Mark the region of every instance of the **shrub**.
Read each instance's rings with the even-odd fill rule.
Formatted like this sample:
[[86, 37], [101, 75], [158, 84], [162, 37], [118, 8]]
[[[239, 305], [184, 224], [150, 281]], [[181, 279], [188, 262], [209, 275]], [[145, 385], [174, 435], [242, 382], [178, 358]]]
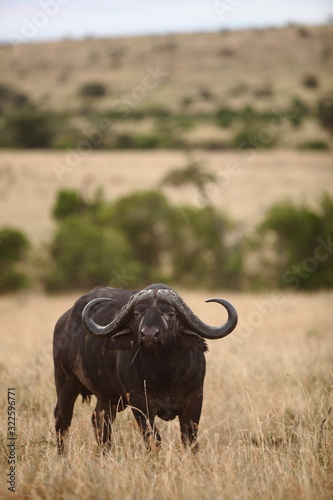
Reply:
[[151, 116], [151, 117], [163, 119], [168, 117], [169, 115], [170, 117], [170, 112], [167, 107], [166, 107], [162, 104], [154, 103], [156, 104], [151, 104], [146, 110], [146, 112], [147, 116]]
[[309, 37], [311, 36], [311, 32], [305, 27], [304, 26], [300, 26], [298, 29], [298, 33], [300, 37]]
[[185, 109], [191, 106], [194, 102], [194, 98], [191, 96], [183, 96], [181, 99], [180, 105], [182, 109]]
[[164, 195], [157, 191], [137, 192], [124, 197], [113, 203], [101, 203], [95, 206], [78, 194], [59, 192], [56, 213], [60, 222], [50, 247], [51, 265], [44, 280], [49, 291], [57, 291], [75, 288], [88, 288], [102, 283], [107, 284], [113, 277], [118, 279], [118, 283], [113, 281], [114, 286], [124, 286], [128, 284], [119, 279], [122, 275], [135, 277], [136, 286], [159, 281], [218, 287], [227, 285], [233, 288], [239, 287], [242, 264], [242, 256], [236, 244], [231, 250], [225, 243], [230, 226], [229, 221], [210, 206], [198, 208], [192, 206], [174, 207], [167, 200]]
[[7, 126], [14, 146], [22, 148], [46, 148], [51, 147], [55, 134], [54, 117], [51, 113], [27, 108], [9, 117], [7, 121]]
[[311, 74], [304, 76], [303, 82], [304, 86], [311, 89], [317, 88], [319, 85], [318, 79], [315, 75]]
[[214, 94], [209, 87], [205, 86], [203, 86], [199, 88], [198, 93], [201, 99], [202, 98], [204, 100], [211, 100], [214, 98]]
[[323, 127], [327, 129], [332, 133], [333, 131], [333, 97], [328, 97], [320, 100], [318, 104], [318, 117], [320, 122]]
[[17, 110], [25, 107], [31, 104], [28, 96], [11, 88], [4, 84], [0, 84], [0, 111], [3, 112], [13, 110]]
[[220, 109], [219, 109], [216, 114], [216, 120], [219, 126], [223, 127], [227, 127], [231, 126], [237, 114], [235, 111], [229, 108], [224, 107]]
[[52, 214], [55, 219], [60, 220], [73, 215], [81, 215], [88, 214], [92, 216], [96, 215], [96, 214], [104, 203], [102, 192], [98, 189], [90, 201], [75, 191], [63, 189], [59, 191], [52, 211]]
[[303, 143], [300, 146], [301, 149], [320, 150], [324, 150], [326, 151], [330, 149], [330, 148], [329, 144], [325, 141], [318, 139], [314, 139]]
[[180, 280], [188, 286], [207, 286], [215, 288], [227, 287], [232, 288], [238, 288], [240, 281], [242, 262], [241, 253], [234, 248], [231, 253], [226, 244], [226, 237], [231, 225], [227, 218], [218, 213], [211, 205], [199, 209], [195, 207], [184, 205], [178, 210], [174, 225], [173, 244], [171, 250], [171, 258], [173, 265], [173, 278]]
[[97, 98], [105, 96], [107, 92], [104, 84], [96, 82], [91, 82], [83, 85], [79, 90], [79, 95], [82, 97], [92, 97]]
[[44, 279], [46, 287], [50, 292], [74, 289], [89, 289], [97, 285], [105, 285], [124, 286], [120, 279], [128, 279], [137, 275], [140, 267], [133, 260], [130, 248], [125, 238], [118, 230], [113, 228], [103, 229], [92, 222], [88, 217], [72, 216], [62, 221], [58, 227], [50, 247], [50, 252], [52, 263]]
[[124, 149], [129, 149], [134, 148], [134, 138], [132, 134], [126, 133], [120, 133], [115, 136], [112, 146], [115, 148]]
[[53, 209], [52, 214], [55, 219], [60, 220], [65, 218], [69, 216], [82, 214], [87, 211], [88, 205], [81, 195], [75, 191], [69, 190], [62, 190], [58, 192], [55, 204]]
[[142, 274], [141, 279], [144, 281], [151, 280], [156, 281], [159, 276], [162, 280], [164, 265], [164, 260], [165, 254], [169, 251], [171, 244], [171, 231], [174, 215], [174, 211], [166, 199], [162, 194], [155, 191], [149, 191], [136, 193], [123, 197], [113, 204], [106, 208], [101, 218], [104, 224], [111, 225], [121, 232], [129, 243], [131, 250], [136, 261], [142, 263]]
[[291, 104], [290, 110], [288, 114], [288, 117], [295, 127], [299, 127], [304, 119], [305, 118], [309, 115], [309, 109], [306, 103], [300, 99], [298, 98], [294, 98]]
[[256, 128], [245, 126], [237, 132], [234, 136], [231, 141], [231, 146], [239, 150], [250, 149], [252, 148], [260, 150], [269, 148], [274, 146], [276, 140], [273, 132], [269, 128], [265, 127], [260, 128]]
[[253, 95], [257, 98], [264, 98], [271, 97], [274, 93], [272, 87], [268, 84], [265, 85], [261, 86], [253, 90]]
[[[269, 262], [265, 261], [265, 266], [269, 265], [273, 279], [272, 285], [285, 287], [292, 286], [297, 289], [308, 290], [333, 286], [333, 268], [330, 260], [332, 252], [328, 249], [330, 239], [333, 233], [333, 199], [326, 194], [321, 201], [319, 210], [315, 211], [306, 205], [298, 206], [290, 201], [272, 206], [258, 229], [261, 245], [265, 247], [267, 236], [271, 238], [274, 255]], [[319, 246], [323, 247], [318, 251]]]
[[28, 250], [30, 246], [28, 239], [21, 231], [7, 227], [0, 230], [0, 292], [4, 292], [15, 291], [25, 287], [28, 283], [28, 279], [25, 273], [16, 268], [23, 260], [24, 262]]

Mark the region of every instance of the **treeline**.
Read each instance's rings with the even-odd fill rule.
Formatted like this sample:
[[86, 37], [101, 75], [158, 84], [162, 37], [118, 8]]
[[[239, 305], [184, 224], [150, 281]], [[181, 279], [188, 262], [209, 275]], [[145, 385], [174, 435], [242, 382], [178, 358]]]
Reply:
[[47, 248], [39, 252], [33, 249], [26, 236], [13, 228], [1, 228], [0, 233], [0, 292], [14, 291], [40, 282], [48, 292], [62, 292], [72, 290], [86, 290], [101, 284], [124, 288], [135, 288], [159, 281], [179, 285], [211, 288], [225, 288], [237, 290], [263, 290], [277, 287], [298, 290], [314, 290], [333, 287], [333, 198], [326, 194], [322, 196], [317, 210], [290, 201], [273, 205], [259, 226], [247, 237], [237, 238], [237, 225], [208, 203], [200, 207], [189, 205], [172, 205], [160, 191], [136, 192], [112, 202], [107, 202], [99, 192], [90, 200], [75, 191], [61, 190], [57, 196], [52, 213], [56, 223], [56, 228]]
[[[83, 99], [81, 109], [57, 112], [35, 104], [28, 95], [0, 84], [0, 110], [2, 117], [0, 121], [0, 147], [13, 148], [39, 148], [76, 149], [84, 141], [91, 149], [135, 149], [178, 148], [197, 147], [208, 150], [260, 148], [270, 148], [276, 146], [290, 134], [290, 129], [298, 130], [308, 120], [315, 121], [319, 127], [333, 133], [333, 97], [320, 98], [315, 105], [309, 105], [300, 98], [295, 98], [281, 111], [245, 106], [241, 108], [232, 108], [217, 102], [210, 106], [210, 111], [199, 111], [193, 104], [193, 98], [185, 98], [175, 107], [165, 105], [153, 104], [132, 107], [119, 105], [103, 112], [93, 105], [95, 101], [105, 94], [106, 90], [101, 83], [92, 82], [77, 90]], [[297, 147], [311, 149], [326, 150], [331, 148], [331, 141], [324, 136], [321, 138], [315, 137], [298, 143]], [[194, 136], [189, 133], [199, 126], [208, 124], [225, 133], [209, 137], [198, 134]], [[206, 90], [205, 99], [213, 99]]]

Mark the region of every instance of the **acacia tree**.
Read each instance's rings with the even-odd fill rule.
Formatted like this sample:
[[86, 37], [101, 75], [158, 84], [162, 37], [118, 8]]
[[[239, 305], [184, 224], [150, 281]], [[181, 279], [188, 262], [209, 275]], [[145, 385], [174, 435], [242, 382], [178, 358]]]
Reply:
[[181, 187], [185, 185], [192, 185], [198, 190], [199, 194], [206, 205], [212, 205], [207, 190], [208, 183], [217, 183], [217, 176], [212, 172], [207, 171], [203, 167], [203, 162], [199, 160], [190, 157], [188, 163], [183, 167], [179, 167], [172, 170], [162, 179], [162, 184], [177, 187]]
[[231, 248], [226, 242], [227, 231], [232, 227], [231, 221], [223, 214], [219, 213], [213, 205], [208, 192], [208, 186], [212, 183], [218, 184], [218, 178], [214, 173], [205, 169], [202, 161], [190, 157], [186, 165], [172, 170], [161, 180], [164, 186], [170, 185], [179, 188], [185, 185], [191, 185], [196, 188], [204, 206], [200, 209], [190, 205], [184, 205], [179, 208], [184, 220], [182, 224], [178, 222], [175, 226], [174, 231], [173, 259], [176, 276], [182, 276], [185, 281], [191, 280], [217, 287], [226, 285], [230, 288], [239, 288], [241, 280], [243, 260], [242, 242], [236, 241]]

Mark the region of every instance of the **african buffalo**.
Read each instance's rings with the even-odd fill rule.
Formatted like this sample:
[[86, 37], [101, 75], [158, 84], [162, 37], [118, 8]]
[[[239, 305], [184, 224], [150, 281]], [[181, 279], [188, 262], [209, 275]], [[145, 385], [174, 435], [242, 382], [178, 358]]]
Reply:
[[57, 322], [54, 333], [54, 362], [57, 399], [55, 413], [58, 453], [62, 454], [64, 450], [64, 437], [71, 423], [75, 400], [80, 393], [84, 400], [96, 395], [97, 403], [92, 418], [97, 443], [105, 448], [111, 445], [111, 426], [118, 411], [130, 406], [148, 448], [153, 440], [157, 445], [161, 439], [154, 422], [156, 416], [166, 421], [179, 417], [182, 442], [197, 450], [197, 432], [202, 407], [206, 344], [204, 339], [220, 339], [231, 333], [237, 324], [237, 311], [227, 300], [215, 298], [206, 302], [216, 302], [224, 306], [228, 313], [228, 320], [221, 327], [212, 327], [201, 321], [183, 301], [177, 293], [165, 285], [155, 284], [140, 291], [130, 291], [106, 287], [98, 287], [81, 297]]

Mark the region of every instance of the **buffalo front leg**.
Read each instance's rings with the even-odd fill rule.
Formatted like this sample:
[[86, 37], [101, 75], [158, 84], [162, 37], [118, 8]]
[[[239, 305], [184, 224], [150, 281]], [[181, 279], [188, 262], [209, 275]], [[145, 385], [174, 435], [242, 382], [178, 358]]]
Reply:
[[202, 405], [202, 395], [192, 399], [186, 406], [182, 411], [179, 416], [181, 437], [182, 442], [185, 447], [190, 447], [192, 451], [196, 453], [198, 451], [199, 447], [197, 440], [199, 420], [200, 420]]
[[67, 377], [62, 373], [60, 374], [56, 374], [56, 380], [58, 399], [54, 412], [58, 455], [64, 455], [64, 439], [68, 433], [72, 418], [74, 405], [76, 399], [79, 394], [79, 385], [76, 379]]
[[94, 430], [96, 440], [98, 445], [102, 448], [103, 452], [109, 450], [111, 446], [111, 436], [112, 424], [116, 417], [117, 409], [117, 405], [112, 404], [108, 401], [105, 401], [98, 399], [95, 409], [92, 416], [92, 422]]
[[160, 447], [161, 439], [160, 435], [155, 425], [154, 416], [149, 418], [142, 412], [136, 408], [132, 408], [132, 411], [139, 428], [143, 436], [144, 441], [146, 448], [150, 451], [154, 449]]

